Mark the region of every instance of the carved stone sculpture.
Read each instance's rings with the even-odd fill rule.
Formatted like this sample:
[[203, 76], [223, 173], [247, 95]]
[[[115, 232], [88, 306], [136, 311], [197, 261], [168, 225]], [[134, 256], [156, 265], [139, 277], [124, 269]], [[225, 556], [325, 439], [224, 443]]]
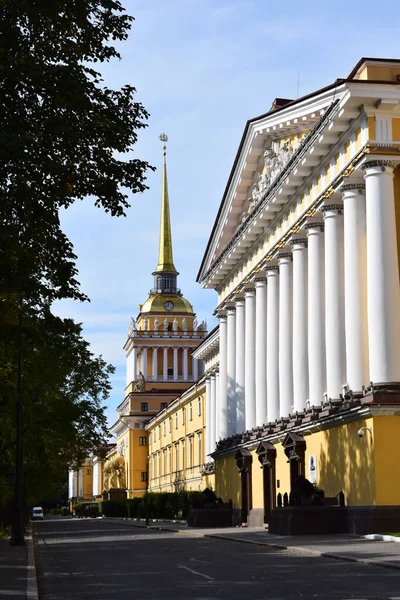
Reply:
[[163, 322], [163, 328], [164, 332], [167, 332], [168, 328], [168, 320], [166, 317]]
[[138, 380], [134, 387], [133, 391], [134, 393], [143, 392], [145, 391], [145, 379], [143, 374], [140, 370], [138, 377]]
[[159, 323], [159, 321], [157, 317], [156, 317], [154, 321], [154, 331], [158, 331]]
[[187, 327], [186, 318], [184, 318], [186, 317], [182, 318], [182, 328], [185, 334], [187, 331]]
[[178, 329], [178, 320], [175, 318], [173, 322], [173, 331], [175, 331], [175, 333]]
[[128, 335], [129, 337], [133, 336], [134, 332], [137, 330], [135, 318], [131, 317], [131, 321], [128, 328]]

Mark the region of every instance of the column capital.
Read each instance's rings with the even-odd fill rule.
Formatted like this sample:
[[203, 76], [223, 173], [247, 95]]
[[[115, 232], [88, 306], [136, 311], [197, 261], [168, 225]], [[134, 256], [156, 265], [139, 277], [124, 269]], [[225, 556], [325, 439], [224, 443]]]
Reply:
[[294, 234], [289, 238], [289, 242], [291, 246], [292, 250], [292, 252], [296, 250], [306, 248], [308, 243], [308, 240], [306, 234], [300, 232], [295, 234]]
[[217, 317], [219, 321], [224, 320], [226, 320], [226, 311], [224, 309], [220, 309], [216, 311], [215, 314]]
[[365, 195], [365, 182], [361, 180], [357, 180], [352, 178], [345, 178], [340, 186], [340, 190], [343, 194], [343, 199], [350, 195], [352, 196], [357, 194], [360, 195]]
[[271, 276], [278, 275], [279, 273], [279, 267], [278, 262], [274, 260], [269, 262], [265, 263], [264, 268], [267, 274], [267, 278]]
[[259, 287], [266, 283], [266, 279], [267, 275], [265, 271], [263, 270], [261, 270], [259, 271], [253, 275], [252, 280], [257, 288], [258, 287]]
[[236, 310], [236, 304], [232, 301], [228, 302], [224, 305], [224, 310], [227, 316], [228, 315], [234, 313]]
[[253, 283], [249, 282], [243, 286], [242, 291], [244, 292], [245, 296], [246, 297], [251, 296], [255, 294], [255, 287]]
[[313, 216], [308, 218], [303, 224], [302, 226], [307, 232], [308, 237], [315, 232], [319, 233], [324, 231], [324, 225], [323, 216], [321, 212], [316, 212]]
[[243, 292], [239, 292], [234, 294], [233, 299], [236, 305], [243, 305], [245, 297]]
[[377, 171], [385, 172], [387, 169], [393, 170], [397, 166], [398, 162], [394, 160], [382, 159], [376, 159], [370, 160], [365, 162], [361, 167], [364, 172], [364, 177], [370, 175], [366, 171], [369, 169], [377, 169]]
[[340, 202], [333, 203], [329, 203], [329, 201], [327, 201], [327, 203], [323, 205], [320, 209], [324, 216], [323, 218], [325, 219], [342, 215], [343, 213], [343, 204]]
[[290, 245], [286, 245], [278, 250], [275, 255], [275, 257], [278, 261], [279, 265], [286, 264], [292, 261], [292, 254], [291, 247]]

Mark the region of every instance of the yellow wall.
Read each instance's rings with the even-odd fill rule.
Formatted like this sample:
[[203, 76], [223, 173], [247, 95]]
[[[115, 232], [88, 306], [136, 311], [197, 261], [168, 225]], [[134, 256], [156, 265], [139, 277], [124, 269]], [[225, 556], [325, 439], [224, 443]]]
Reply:
[[233, 455], [228, 457], [223, 457], [215, 461], [215, 489], [217, 497], [221, 497], [224, 502], [232, 500], [234, 508], [241, 508], [241, 477], [236, 464], [236, 461]]
[[395, 208], [396, 229], [397, 233], [397, 251], [398, 257], [399, 269], [400, 271], [400, 165], [394, 170], [394, 186]]
[[[374, 427], [373, 420], [372, 417], [340, 425], [305, 436], [306, 446], [304, 475], [308, 478], [308, 457], [316, 454], [317, 464], [317, 486], [323, 489], [328, 497], [335, 496], [342, 490], [347, 505], [356, 506], [396, 503], [400, 504], [400, 478], [393, 485], [390, 474], [396, 472], [396, 453], [392, 453], [392, 459], [385, 463], [389, 447], [400, 434], [400, 418], [387, 417], [391, 424], [389, 428], [386, 421], [378, 421], [380, 429], [372, 436], [366, 431], [361, 439], [357, 434], [360, 427]], [[226, 501], [232, 499], [236, 508], [241, 506], [241, 480], [234, 456], [216, 458], [216, 495]], [[276, 461], [276, 493], [290, 493], [290, 466], [282, 445], [279, 441], [275, 446], [277, 452]], [[254, 448], [252, 454], [252, 502], [253, 508], [263, 508], [263, 486], [262, 471]], [[379, 469], [379, 479], [375, 480], [375, 474]], [[375, 436], [375, 450], [380, 450], [373, 456]], [[385, 431], [393, 434], [386, 436]]]
[[376, 138], [376, 126], [375, 117], [368, 117], [368, 138], [371, 140], [375, 140]]
[[394, 416], [378, 416], [374, 417], [373, 428], [373, 439], [369, 441], [374, 444], [375, 464], [376, 492], [376, 505], [400, 505], [400, 499], [399, 455], [397, 443], [400, 436], [400, 415]]
[[331, 428], [306, 437], [306, 478], [308, 474], [307, 469], [308, 456], [315, 454], [317, 458], [317, 485], [325, 490], [325, 496], [336, 496], [339, 492], [343, 491], [347, 505], [354, 506], [373, 505], [375, 501], [375, 475], [371, 437], [368, 433], [361, 438], [357, 434], [358, 429], [363, 426], [372, 427], [372, 418], [360, 420]]

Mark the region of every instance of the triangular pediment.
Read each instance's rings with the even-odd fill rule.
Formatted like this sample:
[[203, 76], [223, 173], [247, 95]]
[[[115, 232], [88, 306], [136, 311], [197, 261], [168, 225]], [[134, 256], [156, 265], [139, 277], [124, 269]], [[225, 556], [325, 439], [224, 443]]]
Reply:
[[[312, 153], [311, 143], [322, 123], [332, 109], [344, 97], [345, 91], [330, 86], [309, 96], [282, 105], [264, 115], [247, 122], [219, 209], [197, 279], [206, 287], [217, 287], [216, 282], [209, 279], [210, 274], [223, 259], [227, 258], [227, 264], [236, 262], [225, 256], [227, 249], [237, 244], [238, 237], [249, 247], [248, 242], [253, 242], [266, 226], [257, 226], [252, 230], [246, 230], [247, 224], [254, 222], [254, 216], [258, 209], [267, 202], [270, 223], [281, 213], [283, 207], [300, 188], [307, 179], [315, 163], [315, 156], [309, 159], [303, 170], [296, 167], [307, 151]], [[292, 178], [289, 186], [286, 186], [289, 173]], [[278, 197], [275, 204], [273, 198], [274, 194]], [[284, 195], [280, 193], [285, 186]]]

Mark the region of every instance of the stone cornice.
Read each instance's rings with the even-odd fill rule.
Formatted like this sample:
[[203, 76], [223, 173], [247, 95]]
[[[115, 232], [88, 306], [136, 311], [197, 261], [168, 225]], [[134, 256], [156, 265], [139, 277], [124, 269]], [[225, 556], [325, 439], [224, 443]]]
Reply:
[[352, 183], [343, 183], [340, 187], [340, 191], [344, 193], [348, 191], [358, 191], [359, 194], [365, 194], [365, 184], [364, 182], [360, 182], [356, 183], [354, 182]]
[[326, 218], [326, 213], [330, 212], [334, 212], [338, 215], [342, 215], [343, 213], [343, 204], [339, 203], [334, 204], [333, 202], [332, 204], [328, 204], [321, 207], [320, 209], [323, 214], [324, 214], [324, 218]]

